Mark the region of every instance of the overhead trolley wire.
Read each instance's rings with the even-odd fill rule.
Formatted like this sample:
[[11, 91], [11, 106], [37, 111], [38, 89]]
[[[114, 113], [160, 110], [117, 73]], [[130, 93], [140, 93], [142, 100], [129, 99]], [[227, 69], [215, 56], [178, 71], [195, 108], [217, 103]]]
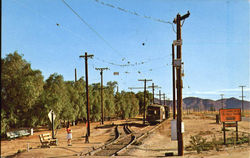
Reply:
[[175, 29], [174, 28], [173, 22], [167, 21], [160, 19], [149, 16], [143, 15], [138, 14], [137, 12], [128, 10], [123, 8], [112, 5], [113, 4], [106, 3], [102, 1], [98, 0], [93, 0], [96, 2], [103, 5], [107, 6], [111, 8], [114, 8], [120, 11], [124, 12], [140, 17], [148, 19], [154, 21], [167, 24], [171, 24], [172, 26], [173, 31], [176, 33]]
[[63, 0], [61, 1], [77, 16], [84, 24], [98, 36], [101, 40], [115, 52], [121, 56], [123, 57], [116, 49], [112, 47], [110, 43], [101, 36], [96, 30], [83, 19], [70, 5]]

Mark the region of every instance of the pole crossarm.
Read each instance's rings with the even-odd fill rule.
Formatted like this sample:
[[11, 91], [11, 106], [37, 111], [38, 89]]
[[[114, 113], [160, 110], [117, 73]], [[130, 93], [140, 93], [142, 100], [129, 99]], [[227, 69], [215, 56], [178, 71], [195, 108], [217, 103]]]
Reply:
[[[190, 12], [188, 10], [187, 14], [186, 14], [182, 16], [180, 16], [180, 20], [183, 20], [189, 17], [190, 16]], [[177, 19], [175, 18], [173, 21], [173, 23], [177, 24], [175, 23], [177, 23]], [[179, 16], [179, 13], [178, 14]]]
[[132, 90], [133, 89], [144, 89], [144, 87], [128, 87], [128, 89]]
[[147, 81], [145, 82], [149, 81], [152, 81], [152, 79], [138, 79], [138, 81]]
[[149, 86], [146, 88], [154, 88], [161, 89], [163, 87], [159, 87], [156, 85], [154, 86]]
[[[83, 58], [87, 58], [85, 57], [89, 58], [93, 58], [94, 55], [81, 55], [78, 57]], [[86, 53], [87, 53], [87, 52], [86, 51]]]
[[105, 70], [109, 70], [109, 68], [105, 67], [107, 68], [95, 68], [95, 70], [100, 70], [101, 71]]

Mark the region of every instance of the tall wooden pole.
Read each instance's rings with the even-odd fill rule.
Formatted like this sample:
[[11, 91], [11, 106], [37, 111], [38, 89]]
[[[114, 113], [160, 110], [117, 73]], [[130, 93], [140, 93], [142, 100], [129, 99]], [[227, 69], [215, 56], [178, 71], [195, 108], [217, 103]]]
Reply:
[[[183, 150], [183, 135], [181, 131], [182, 115], [182, 84], [181, 71], [181, 67], [180, 65], [177, 69], [177, 130], [178, 148], [178, 155], [181, 156], [182, 156], [184, 151]], [[180, 14], [178, 14], [176, 18], [177, 18], [177, 40], [181, 40], [181, 25]], [[181, 45], [177, 45], [177, 59], [179, 59], [181, 60], [182, 53], [181, 50]]]
[[159, 96], [160, 106], [161, 104], [161, 90], [159, 90]]
[[104, 124], [104, 112], [103, 97], [103, 70], [107, 70], [109, 68], [96, 68], [96, 70], [100, 70], [101, 80], [101, 104], [102, 118], [101, 124]]
[[245, 96], [243, 94], [243, 88], [247, 86], [238, 86], [242, 88], [242, 94], [241, 99], [242, 97], [242, 104], [241, 109], [242, 117], [244, 114], [244, 103], [243, 105], [244, 101], [243, 99]]
[[144, 112], [143, 117], [143, 123], [145, 126], [146, 112], [146, 82], [149, 81], [153, 81], [151, 79], [147, 80], [148, 79], [140, 79], [137, 81], [144, 81], [144, 103], [143, 114]]
[[75, 83], [77, 80], [77, 71], [75, 67]]
[[221, 107], [223, 110], [223, 95], [225, 94], [220, 94], [221, 96]]
[[153, 105], [154, 103], [154, 96], [155, 96], [154, 92], [155, 88], [162, 88], [157, 86], [159, 85], [154, 85], [154, 83], [151, 84], [153, 85], [148, 87], [148, 88], [152, 88], [153, 98]]
[[152, 83], [152, 87], [153, 99], [153, 105], [154, 103], [154, 83]]
[[86, 142], [88, 142], [88, 138], [90, 135], [90, 113], [89, 98], [88, 83], [88, 57], [92, 58], [94, 56], [92, 55], [88, 55], [86, 51], [84, 56], [80, 56], [81, 59], [81, 57], [85, 58], [85, 68], [86, 84], [86, 102], [87, 118], [87, 131], [86, 138]]
[[182, 16], [179, 14], [177, 14], [176, 18], [173, 22], [177, 24], [177, 60], [179, 61], [179, 65], [176, 66], [177, 70], [177, 130], [178, 148], [178, 155], [181, 156], [182, 156], [184, 152], [183, 141], [183, 135], [181, 126], [182, 122], [182, 84], [182, 54], [181, 50], [182, 46], [181, 31], [181, 20], [183, 20], [189, 17], [190, 13], [188, 11], [188, 13]]
[[165, 105], [165, 101], [166, 103], [165, 98], [165, 93], [163, 93], [163, 97], [164, 101], [163, 105]]

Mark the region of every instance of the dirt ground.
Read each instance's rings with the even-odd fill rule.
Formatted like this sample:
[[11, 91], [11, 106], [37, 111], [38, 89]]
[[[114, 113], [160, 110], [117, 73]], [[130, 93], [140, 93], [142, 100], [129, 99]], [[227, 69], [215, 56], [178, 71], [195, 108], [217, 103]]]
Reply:
[[[178, 147], [177, 141], [171, 141], [171, 127], [170, 120], [167, 121], [157, 130], [141, 142], [141, 145], [132, 145], [127, 151], [124, 155], [137, 157], [146, 156], [159, 157], [163, 157], [167, 153], [172, 153], [173, 151], [174, 155], [178, 155], [177, 147]], [[218, 140], [219, 138], [223, 138], [223, 134], [221, 130], [222, 128], [222, 124], [215, 124], [215, 117], [207, 116], [206, 117], [197, 115], [184, 115], [183, 119], [185, 126], [185, 131], [183, 135], [184, 146], [189, 145], [190, 137], [191, 136], [198, 134], [206, 138], [209, 142], [214, 136]], [[200, 155], [195, 151], [184, 151], [184, 155], [183, 157], [187, 158], [191, 157], [208, 158], [206, 157], [213, 158], [250, 158], [250, 147], [247, 143], [242, 145], [239, 145], [231, 147], [222, 147], [221, 151], [217, 152], [215, 149], [210, 151], [203, 151]], [[239, 127], [239, 137], [244, 132], [250, 133], [250, 122], [242, 121], [238, 123]], [[230, 130], [226, 132], [226, 137], [231, 137], [233, 132], [236, 128], [226, 128]], [[177, 157], [179, 156], [170, 156], [173, 157]]]
[[[58, 138], [59, 142], [58, 146], [54, 146], [50, 148], [40, 148], [40, 141], [38, 135], [44, 133], [50, 133], [50, 131], [42, 130], [44, 131], [35, 132], [33, 136], [24, 137], [9, 141], [7, 140], [1, 141], [1, 157], [5, 157], [16, 154], [18, 150], [26, 150], [23, 152], [12, 157], [61, 157], [82, 157], [78, 156], [81, 152], [86, 153], [92, 149], [102, 145], [109, 140], [114, 139], [114, 126], [109, 125], [113, 123], [118, 124], [124, 123], [129, 121], [121, 120], [122, 121], [105, 122], [105, 126], [101, 126], [100, 123], [91, 123], [91, 130], [90, 143], [86, 145], [84, 136], [86, 132], [85, 124], [80, 124], [71, 127], [73, 132], [72, 146], [67, 146], [66, 133], [65, 129], [58, 130], [56, 137]], [[164, 157], [166, 152], [172, 152], [177, 156], [177, 141], [171, 141], [171, 135], [170, 118], [158, 129], [151, 134], [139, 144], [131, 146], [124, 155], [123, 157]], [[216, 138], [223, 138], [223, 134], [221, 130], [223, 124], [216, 124], [213, 116], [188, 115], [184, 115], [183, 118], [185, 126], [185, 131], [183, 135], [184, 142], [184, 146], [189, 144], [190, 136], [193, 135], [200, 134], [208, 139], [212, 139], [215, 135]], [[218, 152], [214, 150], [203, 152], [199, 155], [194, 151], [184, 151], [184, 157], [195, 157], [223, 158], [250, 158], [250, 146], [247, 144], [232, 147], [224, 147]], [[250, 122], [242, 121], [237, 124], [239, 124], [239, 137], [242, 131], [250, 133]], [[227, 130], [227, 137], [236, 129], [230, 127], [228, 132]], [[133, 126], [132, 130], [136, 131], [139, 127]], [[27, 143], [31, 149], [27, 151]]]

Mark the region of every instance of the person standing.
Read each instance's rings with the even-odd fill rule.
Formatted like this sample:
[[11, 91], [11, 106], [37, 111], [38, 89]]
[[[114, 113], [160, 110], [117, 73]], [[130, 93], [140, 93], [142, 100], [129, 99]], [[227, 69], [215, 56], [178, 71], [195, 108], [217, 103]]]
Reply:
[[72, 131], [70, 127], [68, 126], [70, 126], [68, 122], [66, 129], [67, 133], [67, 140], [68, 146], [72, 146], [71, 142], [72, 138]]

